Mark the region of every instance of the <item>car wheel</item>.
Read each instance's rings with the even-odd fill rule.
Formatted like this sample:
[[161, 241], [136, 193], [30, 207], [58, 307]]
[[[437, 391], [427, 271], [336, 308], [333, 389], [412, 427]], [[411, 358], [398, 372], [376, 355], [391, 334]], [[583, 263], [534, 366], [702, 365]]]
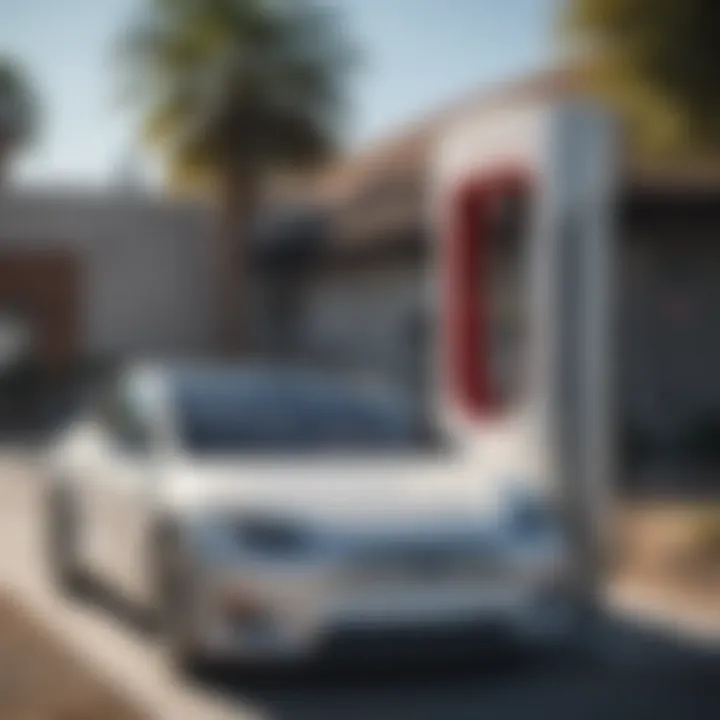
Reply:
[[86, 585], [85, 578], [78, 565], [76, 548], [77, 522], [73, 500], [69, 489], [56, 485], [49, 491], [47, 503], [46, 542], [46, 553], [48, 569], [54, 586], [63, 594], [69, 597], [77, 597], [83, 594]]
[[164, 526], [156, 533], [155, 560], [157, 591], [156, 623], [170, 664], [180, 673], [193, 676], [205, 673], [210, 667], [209, 659], [201, 652], [196, 639], [194, 616], [194, 592], [191, 569], [183, 555], [181, 543], [176, 531], [172, 526]]

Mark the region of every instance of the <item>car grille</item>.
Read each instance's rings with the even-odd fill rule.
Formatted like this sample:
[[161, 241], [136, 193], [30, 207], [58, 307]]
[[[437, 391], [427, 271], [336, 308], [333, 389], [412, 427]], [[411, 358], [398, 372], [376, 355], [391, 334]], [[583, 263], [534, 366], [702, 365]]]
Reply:
[[465, 546], [451, 546], [414, 544], [410, 545], [365, 549], [355, 555], [350, 564], [349, 573], [355, 581], [380, 582], [415, 582], [430, 583], [466, 579], [497, 578], [502, 574], [503, 568], [497, 553], [491, 549]]

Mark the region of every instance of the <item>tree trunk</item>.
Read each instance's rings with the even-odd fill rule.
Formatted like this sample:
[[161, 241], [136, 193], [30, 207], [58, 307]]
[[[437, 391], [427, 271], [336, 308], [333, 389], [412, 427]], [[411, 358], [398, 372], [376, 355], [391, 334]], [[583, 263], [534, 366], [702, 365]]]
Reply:
[[218, 312], [218, 344], [220, 353], [227, 357], [235, 357], [249, 351], [249, 334], [252, 311], [251, 283], [252, 277], [250, 262], [251, 258], [250, 233], [258, 208], [259, 186], [258, 174], [248, 168], [230, 170], [225, 173], [220, 190], [220, 225], [218, 235], [218, 252], [217, 263], [219, 299]]
[[0, 139], [0, 191], [4, 190], [7, 183], [8, 167], [10, 163], [10, 155], [11, 155], [9, 146]]

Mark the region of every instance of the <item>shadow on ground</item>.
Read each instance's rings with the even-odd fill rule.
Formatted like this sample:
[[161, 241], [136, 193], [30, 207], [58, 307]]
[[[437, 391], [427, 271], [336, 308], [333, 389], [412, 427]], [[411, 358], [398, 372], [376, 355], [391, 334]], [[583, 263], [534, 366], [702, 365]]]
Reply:
[[720, 651], [698, 647], [673, 637], [610, 620], [589, 645], [549, 656], [525, 657], [494, 662], [486, 655], [449, 664], [431, 661], [371, 671], [366, 667], [318, 667], [302, 671], [251, 673], [229, 670], [202, 681], [220, 694], [242, 699], [263, 710], [268, 720], [458, 720], [542, 718], [581, 720], [647, 720], [717, 718], [720, 705]]
[[[717, 718], [720, 707], [720, 648], [664, 631], [642, 627], [617, 618], [604, 618], [581, 643], [557, 653], [517, 654], [501, 643], [479, 648], [468, 655], [449, 657], [418, 653], [395, 664], [389, 657], [389, 646], [375, 656], [366, 655], [361, 661], [324, 662], [304, 667], [277, 669], [226, 668], [191, 680], [205, 690], [259, 709], [266, 720], [521, 720], [527, 718], [561, 720], [688, 720]], [[129, 630], [145, 635], [154, 631], [122, 601], [97, 587], [86, 596], [87, 602], [120, 618]]]

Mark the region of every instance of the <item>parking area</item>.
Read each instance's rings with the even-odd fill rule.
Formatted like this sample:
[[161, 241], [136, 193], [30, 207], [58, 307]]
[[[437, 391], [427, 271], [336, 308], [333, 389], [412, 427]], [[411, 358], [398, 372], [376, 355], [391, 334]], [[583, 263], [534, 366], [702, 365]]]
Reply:
[[720, 701], [720, 653], [713, 644], [679, 629], [677, 634], [649, 623], [646, 628], [619, 614], [609, 616], [585, 643], [571, 652], [552, 656], [497, 661], [495, 655], [481, 653], [473, 660], [446, 665], [429, 658], [400, 667], [376, 669], [371, 666], [268, 672], [228, 671], [186, 682], [169, 670], [156, 639], [106, 601], [70, 606], [55, 596], [44, 577], [40, 549], [40, 502], [42, 483], [35, 458], [17, 452], [4, 454], [0, 470], [0, 539], [0, 578], [5, 589], [21, 600], [73, 657], [89, 665], [104, 683], [153, 717], [186, 719], [265, 718], [272, 720], [450, 720], [475, 720], [479, 717], [506, 718], [703, 718], [715, 717]]

